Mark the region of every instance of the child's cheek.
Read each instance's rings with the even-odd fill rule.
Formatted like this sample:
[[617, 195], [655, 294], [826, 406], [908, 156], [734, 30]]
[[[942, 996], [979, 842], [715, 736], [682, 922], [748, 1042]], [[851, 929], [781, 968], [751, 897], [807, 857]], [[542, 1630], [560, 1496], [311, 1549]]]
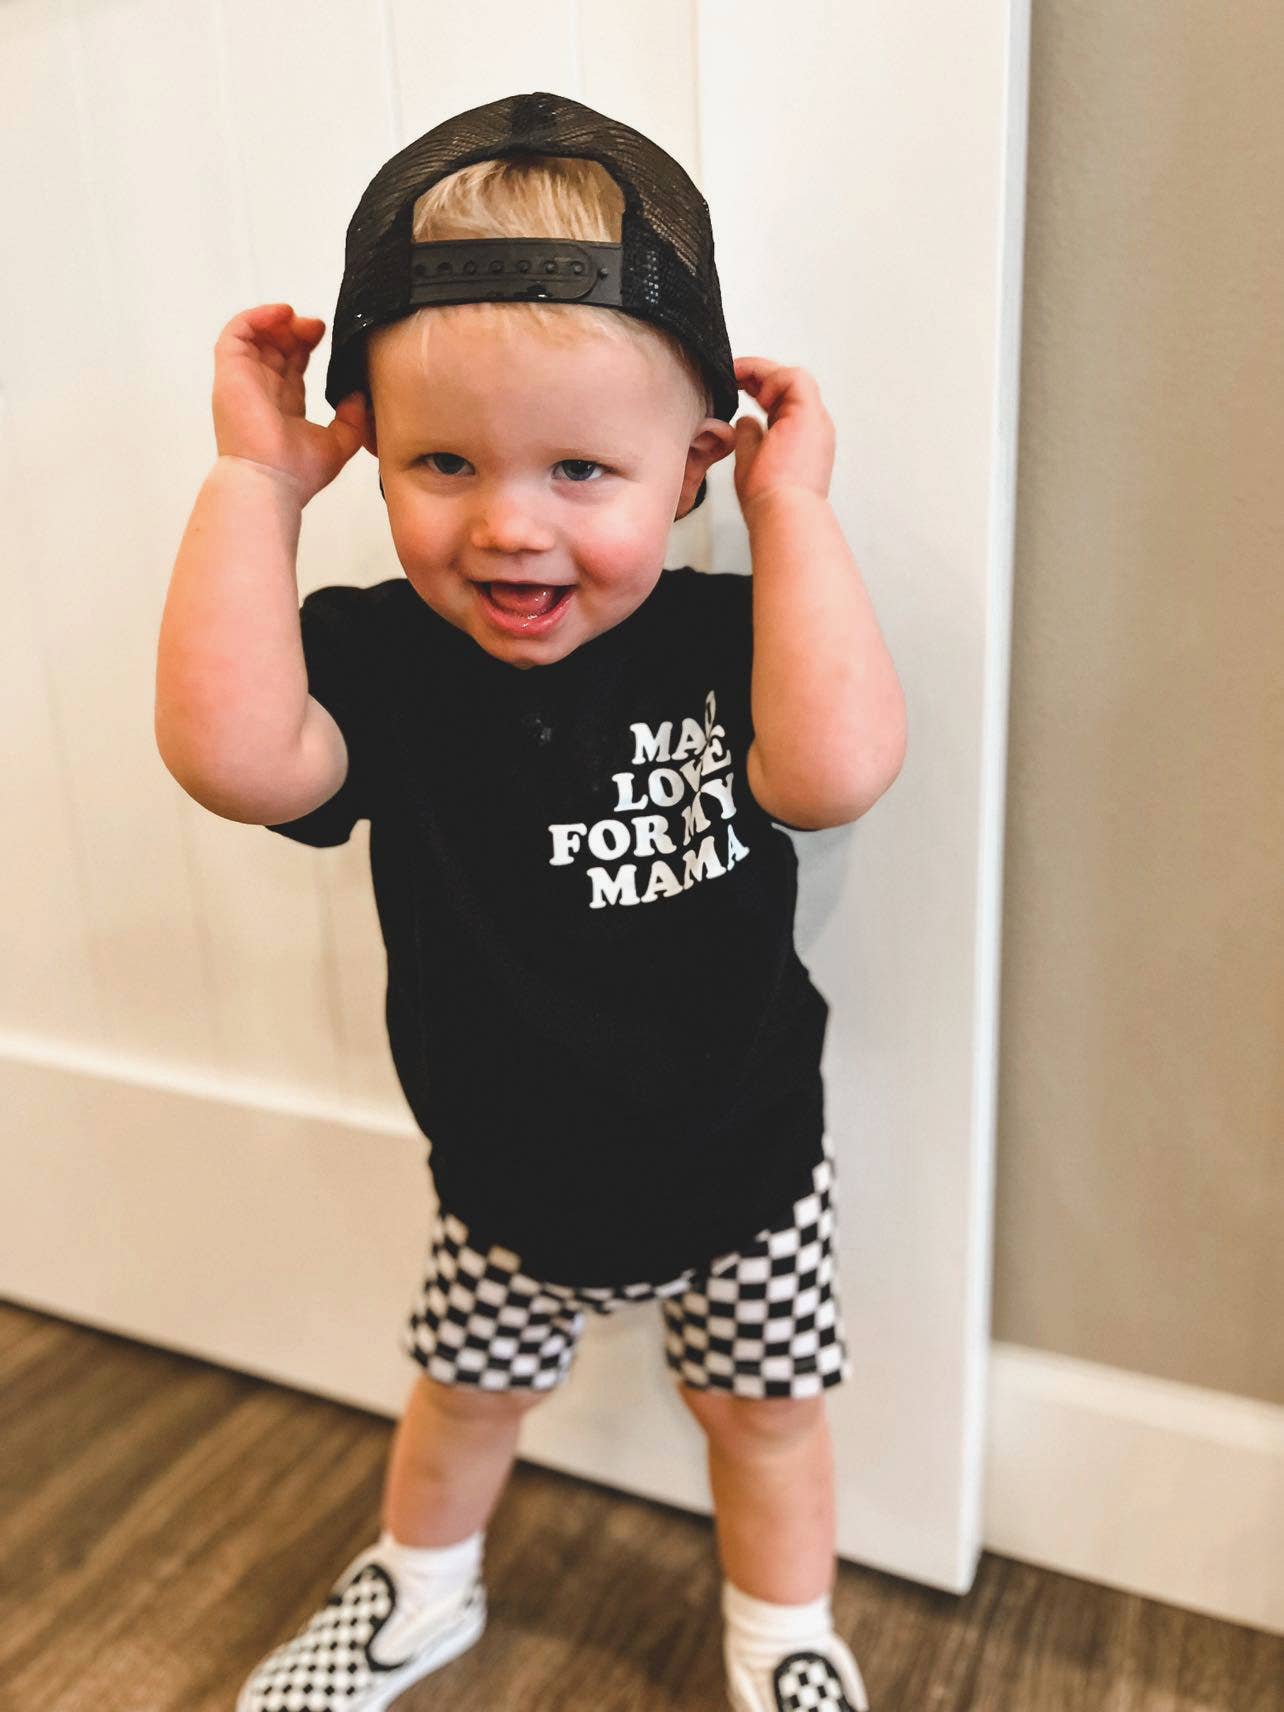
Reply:
[[396, 551], [403, 564], [410, 560], [424, 564], [434, 564], [448, 558], [452, 549], [451, 532], [442, 519], [425, 506], [389, 508], [389, 523]]
[[587, 520], [576, 541], [576, 556], [587, 574], [605, 583], [627, 580], [644, 568], [662, 560], [668, 536], [667, 525], [651, 511], [639, 506], [612, 511], [610, 516]]

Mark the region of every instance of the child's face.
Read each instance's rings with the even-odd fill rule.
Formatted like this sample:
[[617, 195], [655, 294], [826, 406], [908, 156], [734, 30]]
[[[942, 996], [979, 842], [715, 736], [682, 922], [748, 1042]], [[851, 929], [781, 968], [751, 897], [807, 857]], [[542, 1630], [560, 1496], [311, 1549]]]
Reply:
[[[409, 581], [439, 615], [471, 636], [485, 651], [520, 668], [549, 664], [622, 621], [646, 599], [662, 572], [670, 525], [689, 509], [707, 468], [735, 448], [730, 424], [702, 416], [678, 364], [661, 348], [654, 353], [591, 331], [562, 344], [500, 315], [472, 313], [479, 305], [450, 316], [435, 311], [424, 358], [415, 317], [375, 330], [367, 349], [374, 418], [365, 444], [377, 455], [394, 544]], [[531, 619], [497, 610], [485, 586], [495, 581], [553, 586], [563, 597], [550, 615]]]

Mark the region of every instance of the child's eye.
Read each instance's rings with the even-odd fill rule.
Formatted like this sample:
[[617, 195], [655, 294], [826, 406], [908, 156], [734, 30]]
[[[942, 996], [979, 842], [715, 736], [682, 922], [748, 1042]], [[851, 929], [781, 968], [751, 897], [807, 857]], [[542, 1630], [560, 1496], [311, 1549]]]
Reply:
[[[566, 470], [568, 478], [575, 485], [587, 485], [597, 478], [588, 473], [595, 470], [605, 473], [605, 466], [592, 460], [580, 459], [563, 459], [555, 467]], [[417, 461], [432, 468], [434, 472], [449, 477], [461, 474], [459, 467], [442, 467], [442, 461], [452, 466], [467, 466], [467, 461], [458, 455], [445, 452], [433, 452], [422, 455]]]
[[[577, 459], [565, 459], [560, 462], [559, 467], [569, 470], [604, 470], [605, 466], [591, 460]], [[580, 476], [572, 475], [570, 480], [582, 483]]]

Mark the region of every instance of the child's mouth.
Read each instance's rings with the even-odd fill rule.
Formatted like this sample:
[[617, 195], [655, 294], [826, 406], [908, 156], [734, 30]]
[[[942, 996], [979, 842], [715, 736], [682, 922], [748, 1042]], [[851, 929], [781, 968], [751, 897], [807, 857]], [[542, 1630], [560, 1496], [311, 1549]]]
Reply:
[[489, 618], [500, 627], [512, 633], [526, 634], [539, 633], [551, 626], [568, 604], [572, 589], [571, 585], [544, 585], [535, 583], [492, 582], [477, 584]]

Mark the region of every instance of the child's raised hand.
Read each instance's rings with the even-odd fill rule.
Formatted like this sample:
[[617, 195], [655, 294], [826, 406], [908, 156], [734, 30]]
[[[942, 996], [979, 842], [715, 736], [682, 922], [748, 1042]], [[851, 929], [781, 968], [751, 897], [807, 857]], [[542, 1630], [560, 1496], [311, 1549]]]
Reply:
[[361, 445], [366, 406], [362, 394], [355, 393], [342, 400], [331, 423], [323, 425], [306, 420], [304, 374], [311, 353], [326, 327], [320, 318], [296, 316], [288, 303], [273, 303], [247, 309], [230, 319], [216, 340], [212, 404], [218, 453], [246, 458], [283, 472], [300, 487], [304, 503], [330, 482]]
[[818, 384], [807, 370], [778, 363], [753, 355], [733, 360], [738, 385], [764, 409], [768, 419], [765, 431], [755, 416], [742, 415], [735, 421], [735, 485], [742, 513], [766, 493], [783, 488], [802, 488], [827, 498], [834, 460], [835, 425], [821, 402]]

